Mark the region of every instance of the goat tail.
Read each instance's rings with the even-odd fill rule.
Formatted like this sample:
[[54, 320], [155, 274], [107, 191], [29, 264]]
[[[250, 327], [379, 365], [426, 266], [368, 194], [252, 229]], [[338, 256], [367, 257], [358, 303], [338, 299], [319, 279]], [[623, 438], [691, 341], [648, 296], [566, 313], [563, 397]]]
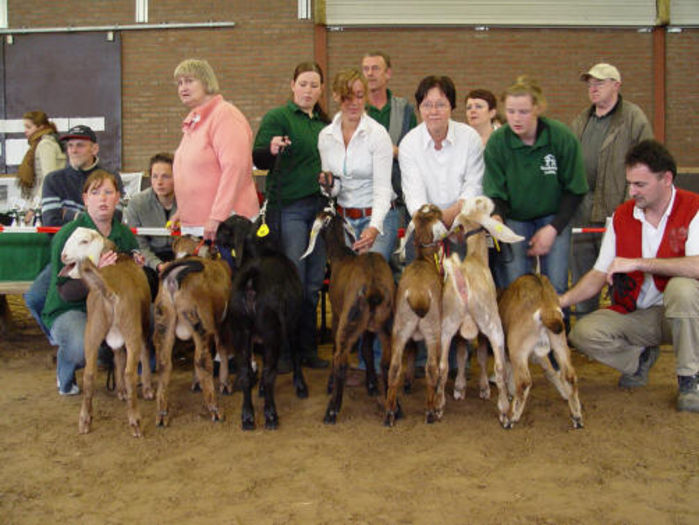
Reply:
[[406, 299], [411, 310], [420, 318], [424, 318], [427, 314], [429, 312], [432, 301], [431, 292], [422, 290], [421, 291], [409, 290], [406, 295]]
[[183, 279], [188, 275], [192, 273], [198, 273], [204, 271], [204, 265], [200, 260], [186, 259], [181, 261], [177, 261], [167, 266], [161, 277], [161, 281], [170, 294], [173, 295], [180, 287]]
[[545, 275], [537, 274], [536, 277], [539, 283], [541, 296], [540, 300], [541, 308], [536, 313], [542, 325], [555, 334], [560, 334], [565, 328], [562, 311], [559, 305], [558, 299], [554, 289], [547, 277]]
[[113, 297], [114, 292], [108, 285], [99, 271], [97, 267], [90, 259], [87, 258], [81, 261], [79, 269], [81, 277], [90, 290], [98, 290], [104, 297], [109, 298]]

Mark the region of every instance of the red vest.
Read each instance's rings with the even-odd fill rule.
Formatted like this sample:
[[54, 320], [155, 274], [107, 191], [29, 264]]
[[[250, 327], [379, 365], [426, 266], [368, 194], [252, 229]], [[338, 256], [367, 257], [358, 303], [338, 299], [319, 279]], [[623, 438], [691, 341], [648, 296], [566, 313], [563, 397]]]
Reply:
[[[699, 195], [685, 190], [676, 189], [674, 204], [668, 218], [664, 233], [655, 258], [671, 258], [684, 256], [689, 225], [699, 209]], [[616, 209], [613, 220], [613, 225], [616, 237], [616, 256], [627, 258], [642, 258], [642, 222], [633, 217], [633, 212], [635, 201], [633, 199], [623, 203]], [[644, 276], [643, 272], [635, 271], [627, 275], [631, 278], [623, 294], [615, 285], [612, 295], [612, 304], [610, 308], [621, 313], [627, 313], [636, 309], [636, 301], [639, 295]], [[652, 275], [656, 288], [662, 293], [670, 277], [662, 275]]]

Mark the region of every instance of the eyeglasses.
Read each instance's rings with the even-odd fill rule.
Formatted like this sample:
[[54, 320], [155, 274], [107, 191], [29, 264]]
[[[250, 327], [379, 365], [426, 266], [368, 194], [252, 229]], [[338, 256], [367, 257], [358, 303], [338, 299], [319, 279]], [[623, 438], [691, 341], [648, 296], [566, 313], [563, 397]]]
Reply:
[[423, 102], [420, 106], [420, 108], [426, 111], [430, 111], [434, 109], [441, 112], [446, 110], [446, 109], [450, 108], [450, 104], [445, 102], [440, 101], [436, 103], [430, 102]]

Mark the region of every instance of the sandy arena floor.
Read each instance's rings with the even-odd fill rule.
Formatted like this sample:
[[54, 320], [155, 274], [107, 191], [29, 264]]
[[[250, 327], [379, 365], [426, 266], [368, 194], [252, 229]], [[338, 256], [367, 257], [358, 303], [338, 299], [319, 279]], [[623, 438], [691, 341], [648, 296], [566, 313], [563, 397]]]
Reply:
[[[277, 383], [280, 428], [276, 431], [240, 431], [241, 393], [221, 399], [226, 421], [214, 425], [202, 414], [201, 395], [190, 393], [191, 363], [182, 359], [176, 368], [171, 386], [172, 416], [170, 428], [155, 428], [155, 403], [140, 401], [145, 438], [138, 440], [130, 437], [124, 404], [104, 389], [105, 372], [99, 373], [92, 433], [78, 436], [77, 425], [81, 396], [64, 398], [57, 396], [50, 348], [18, 297], [9, 297], [14, 322], [10, 333], [0, 334], [0, 524], [78, 523], [83, 524], [337, 524], [699, 524], [699, 415], [675, 412], [674, 358], [670, 349], [664, 349], [646, 387], [633, 392], [617, 389], [617, 373], [574, 354], [586, 428], [572, 431], [566, 405], [538, 371], [522, 422], [512, 430], [503, 430], [497, 421], [495, 402], [479, 400], [475, 382], [469, 383], [466, 401], [448, 400], [444, 420], [431, 426], [424, 423], [424, 380], [419, 380], [412, 394], [400, 396], [407, 416], [392, 429], [384, 428], [377, 399], [368, 397], [363, 387], [348, 388], [337, 426], [324, 426], [326, 371], [305, 371], [312, 395], [303, 401], [293, 395], [290, 375], [281, 376]], [[255, 395], [258, 427], [263, 420], [261, 404]]]

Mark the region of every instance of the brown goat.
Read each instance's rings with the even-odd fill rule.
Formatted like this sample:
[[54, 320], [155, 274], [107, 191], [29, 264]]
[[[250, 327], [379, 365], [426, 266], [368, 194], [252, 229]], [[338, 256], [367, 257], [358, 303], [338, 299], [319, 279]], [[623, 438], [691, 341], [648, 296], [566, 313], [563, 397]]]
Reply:
[[[546, 376], [556, 387], [562, 396], [568, 403], [574, 428], [583, 428], [580, 400], [579, 402], [577, 377], [571, 362], [570, 351], [567, 344], [562, 313], [556, 293], [546, 276], [527, 274], [518, 278], [503, 293], [499, 302], [500, 315], [505, 329], [509, 360], [511, 364], [514, 382], [513, 398], [505, 427], [510, 429], [520, 418], [529, 394], [532, 382], [528, 364], [530, 359], [539, 363], [544, 370]], [[552, 349], [561, 370], [555, 372], [547, 356]]]
[[414, 230], [414, 238], [417, 254], [416, 259], [406, 267], [398, 285], [393, 330], [384, 424], [391, 427], [401, 415], [400, 406], [397, 401], [397, 391], [402, 373], [402, 360], [405, 347], [410, 340], [424, 340], [427, 348], [426, 379], [427, 385], [427, 399], [426, 422], [431, 423], [441, 418], [445, 402], [443, 392], [448, 373], [448, 346], [446, 350], [440, 346], [442, 305], [442, 277], [437, 259], [441, 248], [441, 240], [445, 237], [447, 232], [441, 220], [442, 214], [440, 209], [433, 205], [423, 205], [416, 213], [410, 223], [405, 238]]
[[318, 214], [311, 233], [307, 254], [312, 252], [319, 231], [323, 231], [327, 253], [331, 268], [329, 288], [329, 296], [333, 314], [332, 323], [332, 335], [334, 343], [332, 374], [329, 381], [328, 390], [333, 394], [328, 404], [324, 419], [326, 424], [334, 424], [341, 407], [349, 353], [356, 342], [362, 335], [362, 351], [366, 364], [366, 387], [369, 395], [378, 395], [378, 390], [373, 351], [374, 335], [378, 335], [382, 348], [382, 369], [385, 389], [387, 382], [388, 368], [390, 357], [390, 334], [395, 286], [390, 267], [382, 255], [375, 253], [355, 254], [345, 243], [344, 232], [347, 225], [342, 217], [336, 213], [333, 207], [329, 207]]
[[[505, 365], [504, 334], [498, 310], [496, 289], [488, 264], [488, 253], [486, 233], [490, 233], [496, 240], [503, 242], [518, 242], [524, 239], [490, 216], [494, 207], [492, 201], [483, 195], [465, 201], [461, 211], [454, 220], [453, 231], [463, 227], [467, 245], [467, 254], [462, 263], [456, 253], [444, 262], [446, 277], [443, 295], [442, 347], [448, 347], [452, 338], [456, 335], [466, 340], [475, 339], [479, 333], [485, 335], [490, 342], [493, 351], [495, 376], [499, 394], [498, 399], [499, 419], [504, 426], [509, 406], [505, 381]], [[485, 340], [479, 337], [478, 356], [480, 367], [480, 397], [485, 400], [491, 396], [487, 373], [487, 349]], [[464, 344], [460, 344], [457, 356], [458, 371], [454, 386], [454, 399], [461, 399], [465, 397], [466, 380], [465, 373], [466, 349]]]
[[157, 426], [167, 426], [169, 422], [168, 390], [172, 367], [172, 353], [175, 337], [185, 340], [193, 338], [195, 345], [194, 365], [197, 380], [203, 391], [204, 403], [213, 421], [222, 420], [213, 381], [213, 363], [210, 350], [214, 344], [222, 363], [219, 374], [221, 393], [232, 393], [233, 388], [227, 367], [230, 341], [227, 325], [222, 322], [226, 313], [231, 287], [231, 269], [225, 261], [192, 256], [170, 263], [163, 272], [159, 290], [155, 303], [155, 326], [153, 339], [158, 361], [159, 378], [156, 422]]
[[[135, 437], [141, 437], [140, 414], [137, 405], [137, 387], [139, 358], [142, 364], [142, 391], [144, 399], [153, 399], [150, 368], [146, 340], [150, 319], [150, 289], [144, 272], [128, 254], [118, 254], [117, 263], [98, 269], [91, 260], [98, 260], [101, 253], [115, 249], [114, 245], [97, 231], [86, 228], [77, 228], [65, 243], [62, 253], [62, 261], [65, 265], [61, 274], [75, 278], [80, 277], [89, 289], [86, 303], [87, 309], [87, 321], [84, 339], [85, 364], [83, 384], [84, 394], [79, 420], [79, 433], [89, 433], [92, 420], [92, 401], [97, 365], [98, 348], [104, 339], [115, 352], [115, 373], [118, 399], [128, 401], [127, 411], [129, 424]], [[124, 354], [124, 343], [126, 347], [126, 360]]]

